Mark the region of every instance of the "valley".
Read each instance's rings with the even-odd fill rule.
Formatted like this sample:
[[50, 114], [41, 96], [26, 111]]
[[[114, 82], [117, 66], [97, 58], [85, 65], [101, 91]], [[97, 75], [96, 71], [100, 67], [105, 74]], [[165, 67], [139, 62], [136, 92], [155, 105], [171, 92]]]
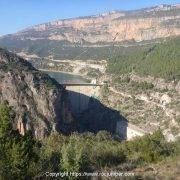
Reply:
[[[101, 172], [120, 172], [132, 174], [132, 179], [179, 179], [180, 127], [180, 4], [164, 5], [155, 6], [136, 10], [120, 11], [113, 11], [96, 15], [52, 21], [26, 28], [13, 34], [8, 34], [0, 37], [0, 156], [0, 179], [48, 179], [47, 175], [58, 176], [58, 172], [92, 173]], [[79, 177], [57, 177], [68, 179], [79, 179]], [[87, 177], [87, 179], [99, 179], [99, 177]], [[104, 179], [103, 175], [100, 179]]]
[[[179, 108], [180, 91], [179, 74], [179, 67], [180, 67], [178, 54], [179, 44], [179, 37], [167, 40], [167, 42], [158, 43], [158, 45], [154, 43], [143, 46], [136, 45], [126, 56], [121, 54], [130, 51], [129, 47], [118, 52], [120, 55], [109, 60], [85, 60], [87, 61], [79, 60], [55, 60], [51, 57], [42, 63], [37, 67], [51, 71], [62, 72], [76, 76], [77, 75], [87, 79], [89, 83], [105, 84], [98, 91], [98, 99], [106, 106], [114, 109], [120, 112], [129, 122], [129, 124], [136, 125], [138, 128], [145, 129], [149, 132], [153, 132], [159, 128], [161, 128], [169, 141], [174, 140], [179, 137], [179, 119], [180, 115]], [[143, 74], [140, 72], [148, 72], [147, 70], [143, 70], [143, 66], [150, 68], [144, 61], [141, 67], [137, 66], [137, 72], [135, 68], [136, 68], [137, 61], [143, 58], [143, 52], [147, 58], [153, 56], [153, 60], [159, 52], [158, 59], [153, 66], [153, 71], [149, 71], [149, 74]], [[164, 66], [164, 68], [158, 65], [163, 61], [168, 60], [164, 53], [168, 54], [172, 50], [168, 47], [171, 46], [177, 56], [171, 57], [171, 64]], [[84, 94], [88, 94], [88, 96], [92, 97], [95, 91], [85, 87], [84, 89], [74, 88], [70, 89], [71, 90]], [[163, 51], [157, 50], [163, 47]], [[119, 62], [115, 59], [115, 58], [119, 58]], [[131, 65], [134, 68], [132, 72]], [[116, 64], [116, 60], [117, 62], [120, 64]], [[55, 79], [59, 79], [54, 76]]]

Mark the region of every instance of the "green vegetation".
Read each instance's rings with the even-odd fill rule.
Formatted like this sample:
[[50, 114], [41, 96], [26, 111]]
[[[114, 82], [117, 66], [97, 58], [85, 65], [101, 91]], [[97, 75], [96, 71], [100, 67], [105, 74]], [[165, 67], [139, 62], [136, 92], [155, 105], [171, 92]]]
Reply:
[[25, 177], [29, 177], [31, 173], [29, 168], [31, 163], [36, 161], [37, 156], [36, 155], [34, 149], [35, 142], [32, 137], [30, 133], [28, 133], [24, 136], [21, 136], [18, 131], [13, 130], [12, 127], [12, 122], [14, 115], [14, 114], [11, 109], [5, 105], [0, 105], [0, 158], [0, 179], [22, 179]]
[[[47, 57], [52, 54], [54, 59], [73, 59], [71, 60], [78, 59], [86, 60], [91, 59], [98, 60], [107, 59], [107, 58], [112, 50], [112, 44], [107, 47], [84, 47], [80, 46], [77, 44], [72, 44], [68, 42], [62, 41], [61, 42], [57, 41], [50, 41], [47, 39], [38, 40], [34, 41], [29, 40], [21, 41], [23, 40], [5, 38], [4, 39], [0, 39], [0, 44], [3, 48], [7, 48], [12, 51], [19, 52], [23, 50], [33, 54], [36, 54], [41, 57]], [[116, 49], [119, 50], [118, 46]]]
[[[31, 54], [36, 54], [40, 57], [47, 57], [50, 55], [52, 55], [54, 59], [65, 60], [63, 59], [77, 60], [75, 59], [88, 60], [90, 59], [95, 60], [104, 60], [111, 57], [112, 55], [115, 56], [123, 52], [127, 53], [135, 50], [135, 51], [140, 48], [141, 50], [141, 47], [123, 47], [124, 44], [128, 46], [129, 45], [138, 45], [138, 43], [133, 41], [134, 42], [130, 41], [123, 42], [121, 45], [123, 46], [115, 46], [114, 47], [112, 43], [107, 44], [107, 43], [103, 44], [103, 42], [96, 43], [101, 45], [105, 45], [106, 46], [98, 47], [84, 47], [80, 46], [76, 43], [73, 44], [69, 42], [64, 41], [60, 41], [62, 42], [45, 39], [33, 41], [29, 40], [9, 39], [8, 37], [6, 38], [0, 39], [0, 44], [3, 48], [7, 48], [12, 51], [18, 52], [22, 52], [22, 50], [29, 52]], [[145, 43], [151, 43], [155, 41], [150, 41], [152, 42], [141, 42], [142, 44]], [[91, 45], [95, 45], [97, 44], [93, 44]], [[42, 60], [45, 61], [45, 59]]]
[[3, 136], [8, 134], [9, 130], [12, 128], [11, 125], [10, 121], [12, 120], [10, 113], [11, 115], [11, 109], [4, 105], [0, 105], [0, 119], [1, 123], [0, 130], [0, 137], [4, 137]]
[[101, 92], [102, 90], [102, 95], [103, 97], [107, 97], [109, 94], [109, 89], [108, 84], [105, 84], [102, 89]]
[[155, 87], [154, 86], [153, 84], [146, 81], [139, 82], [131, 80], [129, 76], [124, 76], [126, 77], [117, 77], [113, 79], [113, 83], [118, 84], [120, 84], [125, 87], [125, 86], [129, 85], [128, 86], [132, 88], [132, 90], [137, 91], [142, 91], [151, 90]]
[[48, 154], [49, 158], [55, 154], [59, 154], [60, 163], [56, 165], [55, 169], [58, 168], [68, 171], [75, 171], [79, 172], [87, 169], [90, 171], [106, 168], [113, 168], [119, 165], [124, 166], [128, 164], [134, 168], [135, 167], [141, 166], [145, 165], [149, 163], [154, 163], [162, 161], [165, 158], [171, 155], [175, 155], [176, 148], [174, 144], [168, 143], [165, 141], [164, 137], [160, 131], [155, 132], [154, 134], [145, 136], [142, 138], [138, 138], [132, 141], [119, 143], [121, 142], [113, 140], [109, 133], [102, 131], [95, 135], [90, 133], [82, 134], [73, 134], [66, 138], [61, 135], [55, 134], [47, 138], [43, 142], [45, 148], [50, 150], [50, 153]]
[[160, 130], [151, 135], [147, 135], [143, 137], [137, 138], [135, 140], [126, 142], [121, 142], [114, 140], [110, 134], [105, 131], [101, 131], [95, 135], [96, 134], [89, 133], [79, 134], [75, 133], [69, 136], [65, 136], [60, 134], [55, 133], [48, 137], [40, 141], [34, 140], [29, 132], [22, 136], [16, 131], [12, 130], [12, 121], [14, 117], [11, 108], [7, 107], [7, 105], [0, 105], [0, 153], [1, 157], [0, 162], [0, 175], [1, 179], [25, 179], [35, 177], [41, 177], [46, 172], [58, 172], [62, 171], [77, 172], [90, 172], [108, 170], [106, 169], [113, 170], [130, 171], [138, 167], [143, 167], [151, 163], [157, 163], [163, 161], [168, 157], [175, 157], [179, 156], [179, 142], [171, 143], [166, 142]]
[[156, 77], [164, 78], [167, 80], [179, 80], [180, 78], [180, 56], [179, 52], [180, 46], [180, 38], [175, 38], [159, 44], [155, 45], [151, 47], [143, 47], [134, 51], [128, 53], [122, 54], [109, 60], [108, 63], [107, 72], [112, 73], [118, 75], [133, 73], [137, 73], [137, 74], [142, 76], [146, 76], [150, 75]]
[[88, 71], [87, 76], [92, 78], [96, 78], [101, 76], [102, 75], [101, 71], [97, 69], [89, 68]]

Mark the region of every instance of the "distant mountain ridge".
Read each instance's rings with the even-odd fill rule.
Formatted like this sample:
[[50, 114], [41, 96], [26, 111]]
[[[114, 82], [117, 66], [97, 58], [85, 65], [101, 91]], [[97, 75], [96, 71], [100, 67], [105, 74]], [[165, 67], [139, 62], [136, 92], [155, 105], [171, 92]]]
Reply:
[[[126, 11], [116, 10], [105, 13], [100, 14], [96, 15], [86, 16], [74, 18], [63, 19], [52, 21], [47, 23], [43, 23], [38, 25], [32, 26], [21, 31], [18, 33], [25, 32], [28, 30], [34, 29], [38, 28], [37, 29], [42, 26], [47, 26], [47, 27], [52, 25], [52, 26], [57, 24], [61, 25], [61, 22], [65, 22], [64, 23], [64, 24], [62, 23], [62, 25], [66, 26], [66, 22], [71, 21], [86, 19], [97, 18], [109, 16], [113, 19], [116, 17], [114, 16], [121, 17], [121, 18], [129, 15], [138, 15], [139, 13], [146, 12], [146, 13], [150, 12], [167, 11], [176, 10], [180, 9], [180, 5], [179, 4], [171, 5], [162, 4], [162, 5], [152, 7], [148, 8], [144, 8], [137, 10], [132, 10]], [[143, 15], [142, 13], [141, 15]]]
[[[23, 52], [34, 53], [42, 57], [53, 51], [57, 51], [58, 49], [58, 54], [67, 54], [63, 51], [76, 51], [74, 48], [68, 49], [66, 48], [72, 46], [72, 45], [80, 47], [84, 45], [92, 45], [107, 44], [118, 43], [126, 41], [131, 41], [138, 42], [157, 39], [162, 38], [180, 35], [180, 4], [175, 5], [162, 5], [154, 7], [137, 10], [127, 11], [114, 11], [106, 13], [100, 15], [76, 18], [72, 19], [67, 19], [54, 21], [30, 27], [26, 29], [11, 35], [7, 35], [0, 38], [0, 45], [8, 48], [17, 52]], [[65, 58], [67, 56], [62, 56]], [[76, 54], [75, 52], [71, 53]]]

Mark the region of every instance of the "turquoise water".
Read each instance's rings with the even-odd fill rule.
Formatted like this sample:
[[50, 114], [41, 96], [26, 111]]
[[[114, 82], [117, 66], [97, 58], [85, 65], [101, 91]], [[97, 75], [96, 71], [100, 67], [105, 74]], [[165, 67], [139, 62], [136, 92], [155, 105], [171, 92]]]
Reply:
[[81, 76], [68, 74], [66, 73], [59, 72], [55, 72], [43, 71], [49, 75], [61, 84], [62, 83], [71, 83], [75, 84], [78, 83], [76, 84], [83, 83], [88, 83], [89, 81], [85, 78]]

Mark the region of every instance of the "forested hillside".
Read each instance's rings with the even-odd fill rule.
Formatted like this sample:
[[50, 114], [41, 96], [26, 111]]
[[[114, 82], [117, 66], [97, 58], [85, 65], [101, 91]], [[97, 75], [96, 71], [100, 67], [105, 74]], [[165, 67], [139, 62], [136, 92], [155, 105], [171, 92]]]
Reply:
[[180, 37], [177, 37], [151, 46], [152, 47], [144, 47], [138, 48], [140, 47], [134, 48], [136, 49], [127, 53], [126, 51], [122, 52], [121, 53], [121, 54], [110, 59], [109, 59], [108, 63], [107, 72], [116, 74], [117, 75], [127, 74], [132, 73], [136, 73], [139, 75], [144, 76], [151, 75], [149, 76], [160, 77], [169, 80], [171, 80], [180, 79], [180, 51], [179, 53], [180, 45]]

